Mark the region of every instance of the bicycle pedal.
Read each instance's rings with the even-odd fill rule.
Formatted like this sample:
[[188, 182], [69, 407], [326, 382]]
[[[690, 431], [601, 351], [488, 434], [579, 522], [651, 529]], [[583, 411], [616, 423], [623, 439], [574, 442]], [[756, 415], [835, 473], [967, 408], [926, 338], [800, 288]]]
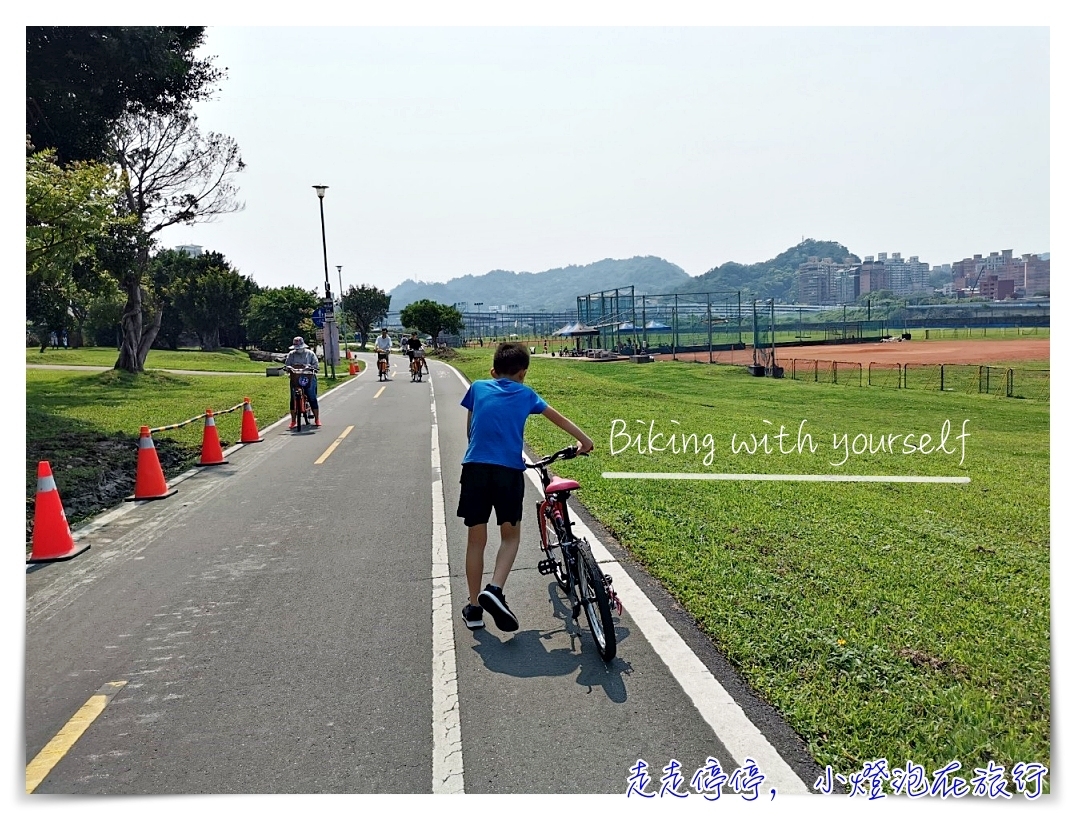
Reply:
[[557, 566], [557, 561], [554, 559], [543, 559], [538, 564], [538, 570], [540, 574], [545, 575], [553, 574], [556, 570]]

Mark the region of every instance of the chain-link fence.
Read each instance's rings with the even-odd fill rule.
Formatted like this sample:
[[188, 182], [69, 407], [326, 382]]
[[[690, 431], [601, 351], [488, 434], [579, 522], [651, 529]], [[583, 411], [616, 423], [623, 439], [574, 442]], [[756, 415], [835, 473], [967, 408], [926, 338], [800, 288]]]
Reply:
[[849, 386], [923, 390], [972, 394], [989, 394], [1001, 397], [1019, 398], [1049, 401], [1050, 394], [1050, 370], [1030, 369], [993, 366], [957, 364], [907, 364], [870, 362], [864, 379], [863, 365], [859, 363], [811, 359], [793, 359], [791, 368], [785, 372], [795, 380]]

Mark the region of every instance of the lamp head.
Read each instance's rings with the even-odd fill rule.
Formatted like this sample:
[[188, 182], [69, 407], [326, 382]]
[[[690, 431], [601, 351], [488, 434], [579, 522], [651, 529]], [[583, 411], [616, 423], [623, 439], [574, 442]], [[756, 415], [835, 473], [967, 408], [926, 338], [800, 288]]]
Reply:
[[315, 185], [313, 186], [317, 193], [319, 199], [323, 199], [325, 195], [325, 192], [328, 186], [322, 185]]

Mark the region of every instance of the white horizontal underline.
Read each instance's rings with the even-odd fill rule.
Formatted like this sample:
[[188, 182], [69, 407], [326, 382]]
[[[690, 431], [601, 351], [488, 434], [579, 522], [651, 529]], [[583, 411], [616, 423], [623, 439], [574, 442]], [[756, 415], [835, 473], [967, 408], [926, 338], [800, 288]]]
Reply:
[[797, 481], [830, 482], [882, 482], [905, 483], [944, 483], [963, 484], [970, 483], [970, 477], [964, 476], [883, 476], [767, 474], [678, 473], [663, 473], [603, 472], [602, 477], [608, 479], [653, 479], [739, 481]]

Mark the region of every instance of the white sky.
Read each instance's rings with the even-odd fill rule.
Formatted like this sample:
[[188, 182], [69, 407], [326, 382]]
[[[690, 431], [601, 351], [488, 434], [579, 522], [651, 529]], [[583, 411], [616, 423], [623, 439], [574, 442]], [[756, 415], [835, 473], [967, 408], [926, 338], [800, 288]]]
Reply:
[[771, 258], [806, 237], [842, 242], [856, 255], [899, 252], [939, 266], [979, 252], [1049, 252], [1050, 100], [1049, 28], [819, 28], [637, 27], [535, 28], [209, 27], [204, 51], [229, 71], [214, 101], [199, 106], [201, 127], [235, 137], [248, 167], [238, 178], [245, 210], [209, 224], [176, 227], [163, 235], [167, 244], [198, 244], [219, 252], [261, 285], [318, 287], [325, 279], [316, 184], [329, 185], [324, 204], [330, 284], [364, 284], [390, 289], [407, 278], [436, 281], [498, 269], [530, 271], [637, 255], [659, 255], [695, 276], [727, 261], [751, 263]]

